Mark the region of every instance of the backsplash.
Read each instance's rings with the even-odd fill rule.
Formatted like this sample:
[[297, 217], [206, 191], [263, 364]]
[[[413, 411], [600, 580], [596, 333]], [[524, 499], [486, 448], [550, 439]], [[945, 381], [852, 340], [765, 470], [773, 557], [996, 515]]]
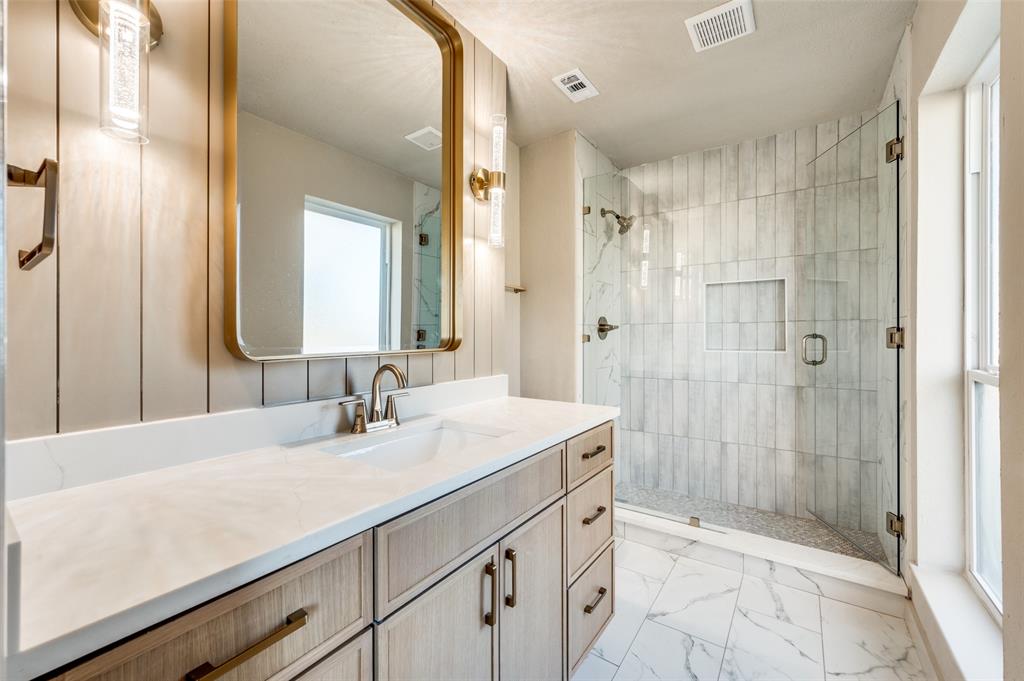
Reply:
[[[379, 361], [397, 362], [417, 385], [504, 373], [513, 344], [491, 329], [505, 329], [504, 253], [486, 246], [488, 206], [478, 206], [463, 186], [465, 240], [462, 344], [457, 352], [260, 364], [235, 359], [223, 345], [223, 216], [222, 2], [173, 2], [161, 7], [164, 24], [175, 29], [150, 58], [150, 143], [140, 148], [118, 142], [98, 132], [97, 40], [78, 21], [67, 2], [10, 1], [8, 161], [34, 168], [43, 156], [60, 159], [61, 168], [59, 253], [29, 272], [8, 268], [8, 311], [7, 438], [13, 439], [321, 398], [366, 390]], [[505, 108], [505, 65], [462, 27], [466, 75], [464, 169], [489, 163], [490, 112]], [[8, 191], [8, 262], [14, 262], [18, 250], [38, 240], [39, 191], [16, 189]], [[518, 225], [510, 218], [506, 228], [513, 235]]]

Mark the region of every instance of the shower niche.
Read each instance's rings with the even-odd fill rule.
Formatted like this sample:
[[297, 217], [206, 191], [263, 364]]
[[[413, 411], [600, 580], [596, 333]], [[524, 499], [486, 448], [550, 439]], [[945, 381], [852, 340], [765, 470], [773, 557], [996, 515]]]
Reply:
[[786, 279], [774, 279], [707, 283], [704, 288], [705, 328], [705, 350], [710, 351], [786, 351]]

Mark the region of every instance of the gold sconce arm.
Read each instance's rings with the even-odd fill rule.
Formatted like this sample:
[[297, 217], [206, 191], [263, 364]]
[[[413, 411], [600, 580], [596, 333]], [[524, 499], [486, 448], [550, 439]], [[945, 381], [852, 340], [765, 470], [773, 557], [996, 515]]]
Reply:
[[476, 199], [482, 201], [488, 201], [490, 197], [489, 191], [493, 189], [505, 189], [505, 172], [501, 171], [490, 171], [484, 168], [478, 168], [470, 175], [470, 186], [473, 194]]

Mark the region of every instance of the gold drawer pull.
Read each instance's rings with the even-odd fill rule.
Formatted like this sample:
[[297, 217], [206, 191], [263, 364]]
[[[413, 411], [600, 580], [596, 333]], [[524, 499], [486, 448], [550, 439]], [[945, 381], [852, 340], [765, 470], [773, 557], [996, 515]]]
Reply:
[[585, 517], [582, 521], [583, 525], [590, 525], [593, 523], [606, 512], [607, 508], [604, 506], [599, 506], [593, 516]]
[[511, 575], [512, 587], [511, 594], [505, 596], [505, 602], [508, 607], [512, 608], [516, 607], [517, 599], [517, 552], [511, 548], [507, 548], [505, 552], [505, 559], [511, 562]]
[[595, 600], [591, 603], [585, 606], [583, 610], [585, 614], [592, 614], [599, 604], [600, 604], [607, 592], [607, 588], [601, 586], [598, 590], [598, 595]]
[[216, 667], [209, 662], [205, 662], [185, 675], [185, 681], [212, 681], [223, 676], [276, 643], [308, 624], [308, 615], [305, 609], [301, 608], [288, 615], [285, 625], [278, 629], [262, 640], [254, 644], [237, 655]]
[[585, 452], [581, 455], [583, 460], [588, 460], [594, 458], [598, 456], [606, 451], [606, 446], [602, 444], [597, 446], [593, 451]]
[[486, 564], [485, 569], [485, 575], [489, 577], [491, 581], [491, 611], [484, 614], [484, 623], [493, 628], [496, 624], [496, 610], [498, 598], [498, 589], [497, 566], [493, 560]]

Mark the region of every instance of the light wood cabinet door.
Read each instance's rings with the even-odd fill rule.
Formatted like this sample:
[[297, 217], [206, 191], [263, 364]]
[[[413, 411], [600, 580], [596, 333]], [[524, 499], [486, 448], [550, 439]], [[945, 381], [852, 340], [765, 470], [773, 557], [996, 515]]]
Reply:
[[567, 480], [569, 489], [572, 489], [582, 482], [588, 479], [608, 464], [613, 459], [613, 422], [607, 422], [599, 426], [572, 438], [567, 443]]
[[377, 681], [488, 681], [496, 678], [497, 622], [500, 597], [498, 546], [494, 545], [405, 607], [377, 626]]
[[565, 500], [555, 504], [504, 539], [499, 546], [502, 560], [502, 604], [499, 633], [499, 676], [504, 681], [557, 681], [565, 676], [565, 598], [564, 565]]
[[613, 540], [613, 526], [612, 519], [614, 492], [613, 469], [609, 465], [601, 472], [573, 491], [568, 496], [567, 510], [568, 526], [568, 561], [569, 583], [575, 581], [592, 559]]
[[296, 681], [373, 681], [373, 638], [372, 629], [368, 629], [359, 636], [332, 653], [298, 677]]
[[571, 677], [606, 627], [614, 614], [614, 548], [610, 545], [569, 588], [567, 597], [568, 609], [568, 629], [569, 675]]

